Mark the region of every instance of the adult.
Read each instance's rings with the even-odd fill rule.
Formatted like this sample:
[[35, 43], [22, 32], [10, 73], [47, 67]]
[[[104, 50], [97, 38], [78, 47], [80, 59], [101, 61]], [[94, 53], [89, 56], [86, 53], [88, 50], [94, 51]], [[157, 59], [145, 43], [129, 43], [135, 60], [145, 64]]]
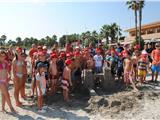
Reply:
[[32, 61], [33, 58], [33, 55], [36, 51], [37, 53], [37, 46], [34, 44], [32, 44], [32, 46], [30, 50], [29, 51], [29, 55]]
[[153, 48], [151, 44], [150, 42], [148, 45], [148, 48], [146, 50], [148, 54], [148, 58], [150, 63], [152, 63], [151, 52], [152, 54]]
[[121, 53], [124, 49], [119, 42], [118, 44], [117, 42], [117, 46], [116, 51], [117, 53]]
[[133, 45], [131, 43], [129, 46], [128, 52], [129, 50], [129, 54], [133, 55], [134, 50], [135, 50]]
[[47, 61], [50, 57], [50, 53], [49, 55], [47, 46], [43, 46], [43, 52], [46, 58]]
[[[152, 72], [152, 78], [151, 82], [153, 82], [155, 80], [155, 82], [157, 82], [158, 75], [160, 70], [160, 44], [158, 43], [156, 43], [155, 46], [156, 49], [152, 51], [151, 55], [152, 59], [153, 59], [151, 68]], [[153, 78], [155, 77], [155, 79]]]

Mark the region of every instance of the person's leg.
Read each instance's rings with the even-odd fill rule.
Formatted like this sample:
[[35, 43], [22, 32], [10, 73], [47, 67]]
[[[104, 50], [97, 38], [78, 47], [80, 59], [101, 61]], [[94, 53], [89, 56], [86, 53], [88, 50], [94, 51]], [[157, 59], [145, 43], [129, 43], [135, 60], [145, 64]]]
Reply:
[[63, 88], [63, 93], [64, 101], [66, 101], [66, 97], [65, 90]]
[[[15, 111], [11, 103], [10, 96], [6, 86], [3, 84], [4, 85], [0, 85], [1, 90], [3, 95], [2, 94], [3, 98], [3, 100], [2, 101], [4, 105], [6, 101], [9, 107], [12, 112], [16, 112]], [[3, 107], [4, 107], [4, 106], [3, 105]]]
[[157, 71], [156, 70], [155, 77], [155, 82], [157, 82], [159, 72]]
[[43, 106], [43, 94], [41, 97], [41, 109]]
[[20, 80], [18, 78], [16, 79], [14, 79], [14, 95], [16, 103], [16, 106], [21, 106], [22, 104], [19, 100], [19, 96], [20, 86], [19, 88], [20, 84], [19, 86], [20, 82], [19, 83]]
[[67, 89], [65, 92], [66, 100], [67, 103], [69, 100], [69, 95]]
[[21, 97], [25, 99], [26, 98], [25, 91], [25, 85], [27, 77], [25, 74], [22, 80], [22, 88], [20, 90]]
[[156, 71], [155, 78], [155, 82], [157, 82], [159, 71], [160, 73], [160, 65], [158, 65]]
[[5, 97], [3, 93], [1, 93], [2, 103], [2, 112], [5, 111]]
[[138, 91], [138, 89], [137, 89], [135, 84], [133, 80], [132, 74], [130, 74], [129, 77], [129, 81], [131, 84], [134, 90], [134, 91]]
[[32, 91], [32, 95], [30, 95], [34, 97], [35, 89], [36, 89], [36, 85], [35, 78], [32, 78], [31, 87]]
[[38, 110], [41, 110], [42, 109], [41, 104], [41, 96], [38, 96], [37, 107], [38, 105]]
[[154, 80], [154, 76], [156, 68], [155, 65], [152, 65], [151, 67], [152, 75], [151, 82], [155, 81]]

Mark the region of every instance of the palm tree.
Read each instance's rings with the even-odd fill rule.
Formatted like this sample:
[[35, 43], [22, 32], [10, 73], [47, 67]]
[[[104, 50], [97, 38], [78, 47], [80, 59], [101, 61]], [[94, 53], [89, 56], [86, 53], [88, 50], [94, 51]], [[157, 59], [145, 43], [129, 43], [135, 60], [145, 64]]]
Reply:
[[134, 12], [135, 18], [135, 22], [136, 34], [135, 32], [136, 38], [135, 38], [137, 42], [138, 35], [137, 32], [138, 34], [137, 23], [137, 16], [138, 4], [136, 0], [129, 0], [131, 1], [127, 1], [126, 4], [128, 7], [128, 9], [132, 9]]
[[141, 44], [140, 40], [141, 42], [141, 29], [142, 15], [142, 10], [144, 6], [145, 5], [144, 0], [139, 0], [138, 7], [139, 5], [139, 10], [138, 8], [139, 12], [139, 32], [140, 30], [139, 35], [139, 41]]
[[106, 38], [106, 42], [108, 45], [109, 41], [108, 38], [110, 33], [112, 32], [110, 32], [111, 28], [110, 30], [110, 25], [103, 25], [101, 29], [101, 33], [103, 36], [103, 38]]
[[106, 38], [106, 42], [108, 45], [109, 41], [109, 36], [111, 38], [111, 42], [116, 42], [117, 41], [119, 36], [117, 35], [121, 35], [121, 30], [119, 26], [115, 23], [110, 24], [112, 25], [103, 25], [101, 29], [100, 35], [102, 35], [104, 39], [105, 38]]

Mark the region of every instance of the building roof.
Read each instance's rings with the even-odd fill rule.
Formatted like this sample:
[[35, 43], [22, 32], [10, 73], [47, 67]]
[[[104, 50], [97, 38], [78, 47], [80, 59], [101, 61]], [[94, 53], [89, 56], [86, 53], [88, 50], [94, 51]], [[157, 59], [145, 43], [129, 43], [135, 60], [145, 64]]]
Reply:
[[[142, 25], [141, 29], [143, 29], [147, 28], [160, 26], [160, 21], [155, 21], [157, 22], [154, 22]], [[129, 32], [135, 31], [135, 28], [131, 28], [124, 31]]]

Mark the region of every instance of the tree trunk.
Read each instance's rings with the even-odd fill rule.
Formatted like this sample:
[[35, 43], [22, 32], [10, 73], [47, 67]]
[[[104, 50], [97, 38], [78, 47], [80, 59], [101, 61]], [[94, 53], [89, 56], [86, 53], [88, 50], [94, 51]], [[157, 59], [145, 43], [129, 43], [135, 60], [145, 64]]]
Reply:
[[135, 37], [136, 41], [137, 43], [138, 35], [137, 22], [137, 10], [136, 9], [134, 10], [135, 14], [135, 23], [136, 33], [135, 32], [136, 39]]
[[142, 9], [143, 8], [139, 7], [139, 40], [140, 48], [142, 48], [141, 43], [141, 27], [142, 15]]

